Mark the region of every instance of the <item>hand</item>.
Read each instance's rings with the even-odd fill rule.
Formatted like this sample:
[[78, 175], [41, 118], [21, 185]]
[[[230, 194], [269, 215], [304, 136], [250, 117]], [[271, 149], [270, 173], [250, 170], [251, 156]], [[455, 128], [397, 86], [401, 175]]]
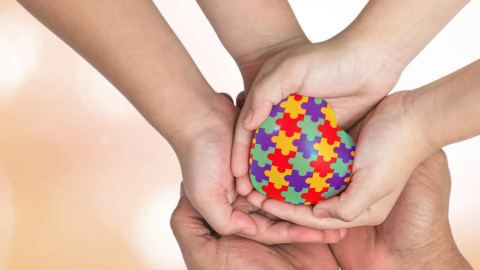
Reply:
[[292, 93], [325, 98], [334, 109], [341, 128], [347, 128], [362, 117], [390, 91], [396, 83], [403, 69], [402, 64], [389, 59], [380, 51], [356, 41], [345, 38], [340, 34], [330, 40], [316, 44], [304, 43], [285, 49], [266, 61], [254, 82], [251, 90], [248, 94], [237, 123], [232, 153], [232, 171], [237, 180], [237, 189], [240, 194], [247, 195], [252, 189], [248, 172], [248, 159], [253, 131], [260, 126], [267, 117], [273, 106]]
[[[181, 196], [179, 203], [171, 218], [171, 227], [180, 246], [186, 264], [189, 269], [338, 269], [338, 266], [327, 244], [314, 243], [298, 244], [266, 245], [245, 238], [232, 235], [226, 236], [219, 235], [209, 227], [205, 221], [193, 207], [185, 196]], [[239, 208], [246, 212], [259, 211], [249, 206], [244, 197], [239, 197], [234, 204], [234, 208]]]
[[196, 126], [189, 126], [187, 134], [191, 135], [189, 141], [182, 143], [176, 143], [176, 152], [179, 158], [184, 179], [184, 186], [186, 195], [194, 207], [208, 223], [212, 226], [214, 230], [222, 235], [238, 234], [265, 243], [272, 244], [294, 242], [305, 242], [312, 241], [333, 243], [337, 241], [345, 235], [345, 230], [337, 230], [317, 231], [286, 222], [275, 222], [260, 215], [245, 212], [240, 209], [236, 209], [233, 205], [237, 197], [233, 176], [230, 170], [230, 158], [234, 124], [239, 111], [229, 99], [217, 93], [212, 102], [215, 106], [210, 113], [202, 117], [203, 121], [197, 121]]
[[336, 196], [317, 204], [313, 207], [309, 206], [286, 204], [266, 197], [257, 192], [252, 192], [248, 198], [252, 204], [275, 216], [310, 228], [323, 229], [343, 228], [370, 225], [377, 225], [383, 222], [393, 207], [412, 171], [427, 157], [435, 150], [423, 133], [410, 105], [413, 91], [394, 93], [387, 97], [358, 124], [351, 129], [352, 136], [358, 140], [352, 172], [352, 179], [349, 186], [340, 196]]
[[340, 242], [331, 246], [339, 265], [345, 269], [445, 269], [472, 269], [460, 253], [454, 242], [448, 219], [448, 209], [450, 189], [450, 177], [446, 157], [444, 151], [438, 151], [418, 166], [410, 177], [400, 197], [385, 222], [375, 227], [362, 227], [349, 229], [347, 237]]

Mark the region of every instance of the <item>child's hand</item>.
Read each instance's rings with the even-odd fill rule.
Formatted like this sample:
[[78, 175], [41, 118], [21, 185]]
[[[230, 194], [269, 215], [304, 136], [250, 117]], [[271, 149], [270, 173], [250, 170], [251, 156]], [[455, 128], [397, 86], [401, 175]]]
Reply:
[[[239, 110], [226, 98], [216, 94], [211, 102], [215, 105], [210, 114], [204, 116], [195, 126], [196, 128], [189, 127], [186, 133], [191, 135], [189, 140], [174, 144], [181, 164], [185, 193], [194, 207], [216, 232], [222, 235], [238, 234], [266, 244], [273, 244], [299, 242], [314, 242], [329, 243], [336, 242], [345, 235], [346, 230], [338, 230], [318, 231], [283, 221], [273, 220], [258, 213], [258, 209], [248, 204], [245, 199], [239, 201], [235, 190], [234, 179], [230, 169], [230, 160], [234, 126]], [[243, 204], [238, 203], [243, 200]]]
[[387, 97], [361, 121], [351, 129], [352, 136], [358, 139], [352, 173], [352, 180], [344, 193], [312, 206], [288, 204], [268, 198], [258, 192], [254, 191], [248, 196], [248, 200], [254, 205], [275, 216], [304, 226], [319, 229], [343, 228], [370, 225], [377, 225], [383, 222], [393, 207], [413, 170], [431, 153], [435, 150], [426, 136], [415, 114], [412, 113], [411, 100], [413, 92], [398, 92]]
[[379, 51], [375, 51], [374, 47], [348, 40], [339, 36], [325, 42], [314, 44], [304, 44], [284, 50], [265, 62], [253, 84], [251, 91], [247, 95], [246, 100], [239, 117], [236, 127], [232, 153], [232, 171], [237, 180], [237, 191], [243, 195], [247, 195], [252, 189], [248, 172], [248, 160], [253, 131], [259, 127], [268, 116], [273, 106], [292, 93], [325, 98], [334, 109], [341, 128], [346, 129], [362, 117], [390, 91], [396, 83], [404, 66], [385, 56]]

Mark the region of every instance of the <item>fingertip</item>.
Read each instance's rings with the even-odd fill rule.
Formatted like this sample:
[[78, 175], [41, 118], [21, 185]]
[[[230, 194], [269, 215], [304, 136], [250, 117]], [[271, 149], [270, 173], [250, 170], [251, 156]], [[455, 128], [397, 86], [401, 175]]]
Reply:
[[263, 204], [268, 198], [264, 195], [257, 191], [252, 191], [247, 197], [247, 201], [254, 206], [260, 209], [262, 209]]
[[251, 122], [253, 118], [254, 113], [253, 112], [252, 110], [249, 110], [246, 115], [243, 121], [243, 127], [248, 130], [249, 129], [249, 125]]
[[340, 228], [340, 240], [346, 239], [345, 238], [347, 235], [347, 230], [346, 228], [342, 228], [341, 230]]
[[329, 230], [324, 230], [324, 242], [329, 244], [333, 244], [338, 242], [340, 240], [341, 236], [340, 230], [338, 229], [333, 229]]
[[240, 194], [242, 196], [246, 196], [253, 190], [253, 186], [250, 180], [250, 179], [249, 175], [244, 175], [246, 176], [243, 176], [236, 178], [236, 187], [238, 194]]

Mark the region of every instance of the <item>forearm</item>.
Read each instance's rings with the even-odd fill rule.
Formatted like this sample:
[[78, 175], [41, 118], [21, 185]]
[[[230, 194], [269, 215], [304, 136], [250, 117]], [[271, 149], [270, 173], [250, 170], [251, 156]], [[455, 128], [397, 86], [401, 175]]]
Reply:
[[411, 105], [413, 114], [417, 120], [417, 124], [422, 128], [425, 135], [434, 148], [440, 148], [449, 144], [464, 140], [480, 134], [480, 59], [449, 75], [421, 88], [412, 92]]
[[209, 97], [213, 92], [196, 67], [187, 52], [151, 1], [107, 0], [102, 1], [18, 0], [24, 7], [87, 60], [122, 92], [160, 133], [169, 139], [175, 136], [179, 137], [198, 116], [206, 113]]
[[285, 48], [298, 43], [306, 43], [308, 41], [295, 16], [288, 2], [283, 0], [235, 0], [231, 1], [215, 0], [196, 0], [212, 25], [221, 41], [224, 46], [234, 59], [238, 65], [244, 77], [246, 90], [249, 88], [258, 71], [266, 60], [273, 55]]
[[468, 0], [427, 0], [423, 1], [409, 0], [370, 0], [366, 6], [354, 21], [341, 35], [358, 40], [381, 51], [388, 60], [399, 62], [394, 64], [404, 67], [414, 59], [421, 51], [441, 30], [468, 2]]

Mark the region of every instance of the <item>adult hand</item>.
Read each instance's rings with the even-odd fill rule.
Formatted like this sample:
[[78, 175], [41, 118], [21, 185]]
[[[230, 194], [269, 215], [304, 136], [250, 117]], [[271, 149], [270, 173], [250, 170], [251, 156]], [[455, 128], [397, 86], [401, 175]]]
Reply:
[[[296, 244], [265, 245], [258, 242], [234, 235], [223, 236], [216, 233], [192, 206], [186, 196], [181, 196], [179, 203], [171, 218], [171, 227], [179, 244], [188, 269], [338, 269], [338, 266], [327, 244], [312, 243]], [[257, 212], [259, 209], [252, 208], [243, 197], [239, 197], [234, 204], [235, 208], [247, 212]]]
[[438, 151], [417, 167], [410, 177], [400, 197], [385, 222], [375, 227], [361, 227], [349, 229], [347, 237], [339, 243], [330, 245], [340, 266], [345, 269], [472, 269], [460, 253], [453, 239], [448, 219], [448, 211], [450, 188], [450, 176], [447, 163], [447, 159], [443, 151]]

